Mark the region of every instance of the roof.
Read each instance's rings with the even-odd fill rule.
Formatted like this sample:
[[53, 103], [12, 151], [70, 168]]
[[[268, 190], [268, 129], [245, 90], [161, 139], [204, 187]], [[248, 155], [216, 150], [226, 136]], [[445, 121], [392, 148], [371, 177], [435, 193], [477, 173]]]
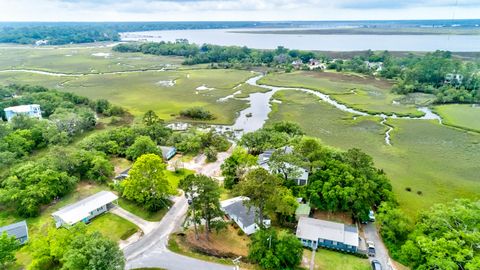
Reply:
[[240, 196], [227, 200], [221, 202], [221, 205], [225, 213], [230, 216], [235, 216], [243, 225], [245, 229], [255, 223], [257, 208], [255, 207], [250, 207], [250, 209], [246, 206], [244, 204], [245, 201], [249, 200], [249, 198]]
[[174, 150], [172, 151], [176, 151], [176, 148], [175, 147], [165, 146], [160, 146], [160, 148], [162, 152], [162, 154], [167, 154], [171, 151]]
[[0, 235], [4, 233], [2, 232], [7, 232], [8, 235], [16, 237], [17, 239], [22, 238], [28, 236], [28, 227], [26, 221], [22, 221], [17, 223], [12, 224], [2, 227], [0, 227]]
[[56, 212], [53, 213], [52, 216], [56, 216], [62, 219], [66, 223], [71, 225], [81, 220], [86, 217], [90, 216], [90, 212], [105, 205], [114, 201], [118, 199], [118, 196], [108, 191], [101, 191], [91, 196], [86, 198], [75, 203], [62, 208]]
[[316, 219], [305, 217], [300, 217], [298, 224], [296, 233], [297, 237], [308, 240], [317, 241], [319, 238], [343, 243], [347, 245], [358, 247], [359, 243], [358, 236], [358, 231], [356, 227], [347, 225], [340, 223]]
[[296, 210], [295, 213], [295, 215], [307, 215], [307, 217], [310, 213], [311, 207], [307, 204], [299, 204], [299, 205]]
[[35, 107], [39, 108], [41, 106], [37, 104], [30, 104], [28, 105], [23, 105], [8, 107], [3, 110], [6, 111], [11, 111], [17, 113], [25, 113], [29, 112]]

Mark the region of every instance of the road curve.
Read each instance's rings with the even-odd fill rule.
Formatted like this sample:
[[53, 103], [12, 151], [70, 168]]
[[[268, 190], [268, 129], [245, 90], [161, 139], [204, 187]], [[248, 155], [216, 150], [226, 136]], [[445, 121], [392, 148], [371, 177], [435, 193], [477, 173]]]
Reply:
[[147, 234], [146, 234], [138, 241], [130, 245], [124, 249], [124, 254], [127, 261], [126, 265], [126, 269], [131, 269], [147, 267], [158, 267], [171, 270], [231, 270], [235, 267], [203, 261], [185, 256], [172, 252], [167, 249], [168, 239], [169, 235], [180, 227], [186, 215], [188, 207], [187, 201], [184, 196], [179, 196], [174, 198], [174, 204], [159, 223], [157, 227]]

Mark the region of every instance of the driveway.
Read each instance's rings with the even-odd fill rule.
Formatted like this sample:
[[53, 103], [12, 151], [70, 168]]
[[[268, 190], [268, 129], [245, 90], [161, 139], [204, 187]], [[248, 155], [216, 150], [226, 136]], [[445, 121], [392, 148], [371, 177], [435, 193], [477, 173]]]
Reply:
[[169, 235], [180, 228], [187, 212], [188, 206], [187, 200], [184, 196], [174, 197], [174, 204], [160, 222], [157, 223], [154, 229], [147, 233], [138, 241], [126, 247], [123, 251], [127, 261], [125, 269], [146, 268], [157, 267], [172, 270], [225, 270], [231, 270], [235, 267], [212, 263], [203, 261], [185, 256], [172, 252], [167, 249], [168, 239]]
[[150, 222], [143, 219], [131, 213], [117, 205], [116, 205], [109, 211], [133, 223], [139, 227], [143, 232], [145, 234], [147, 234], [157, 227], [159, 222]]
[[392, 270], [396, 269], [392, 267], [391, 260], [389, 256], [388, 251], [382, 240], [376, 227], [374, 223], [370, 222], [369, 223], [363, 226], [364, 231], [365, 239], [373, 242], [375, 246], [376, 256], [374, 257], [369, 257], [370, 262], [371, 261], [375, 259], [379, 261], [382, 265], [383, 270]]

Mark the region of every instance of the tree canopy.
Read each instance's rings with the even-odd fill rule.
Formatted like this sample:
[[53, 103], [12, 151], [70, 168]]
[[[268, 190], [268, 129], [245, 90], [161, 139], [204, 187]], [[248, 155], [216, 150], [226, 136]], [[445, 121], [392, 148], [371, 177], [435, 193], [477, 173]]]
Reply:
[[12, 263], [16, 261], [15, 255], [15, 251], [19, 248], [20, 244], [15, 238], [15, 237], [7, 235], [7, 234], [8, 233], [4, 232], [0, 234], [0, 267], [6, 267], [7, 265]]

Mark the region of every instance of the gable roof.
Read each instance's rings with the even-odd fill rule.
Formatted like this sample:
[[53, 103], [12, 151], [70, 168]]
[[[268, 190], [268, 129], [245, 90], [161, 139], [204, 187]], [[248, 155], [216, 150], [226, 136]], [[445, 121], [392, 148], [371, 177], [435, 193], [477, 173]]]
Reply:
[[305, 217], [300, 217], [298, 224], [296, 233], [297, 237], [304, 239], [315, 241], [322, 239], [334, 241], [343, 243], [347, 245], [358, 247], [359, 243], [358, 236], [358, 231], [356, 227], [347, 225], [340, 223], [316, 219]]
[[31, 111], [34, 109], [39, 109], [40, 107], [40, 105], [36, 104], [30, 104], [26, 105], [21, 105], [9, 107], [5, 108], [4, 111], [10, 111], [16, 113], [26, 113]]
[[26, 221], [23, 221], [19, 222], [2, 227], [0, 227], [0, 236], [4, 232], [6, 232], [9, 236], [13, 236], [17, 239], [24, 238], [22, 237], [27, 237], [28, 239], [28, 227]]
[[[270, 149], [265, 151], [258, 156], [257, 164], [261, 167], [270, 172], [271, 172], [270, 166], [269, 166], [268, 162], [275, 151], [281, 151], [286, 154], [292, 154], [294, 149], [290, 146], [285, 146], [283, 147], [282, 147], [277, 150]], [[309, 172], [304, 168], [299, 166], [293, 165], [289, 163], [285, 163], [285, 166], [289, 168], [294, 168], [296, 172], [297, 171], [299, 172], [297, 177], [296, 175], [295, 180], [302, 180], [306, 181], [308, 180]]]
[[80, 221], [86, 217], [90, 216], [90, 212], [94, 210], [110, 203], [118, 199], [118, 196], [108, 191], [101, 191], [91, 196], [86, 198], [75, 203], [62, 208], [52, 214], [52, 215], [60, 218], [66, 223], [71, 225], [76, 223]]
[[221, 202], [221, 206], [226, 214], [230, 216], [234, 216], [243, 224], [244, 228], [246, 228], [256, 223], [256, 214], [259, 208], [254, 207], [250, 207], [250, 209], [244, 205], [244, 202], [249, 200], [249, 198], [240, 196], [227, 200]]

